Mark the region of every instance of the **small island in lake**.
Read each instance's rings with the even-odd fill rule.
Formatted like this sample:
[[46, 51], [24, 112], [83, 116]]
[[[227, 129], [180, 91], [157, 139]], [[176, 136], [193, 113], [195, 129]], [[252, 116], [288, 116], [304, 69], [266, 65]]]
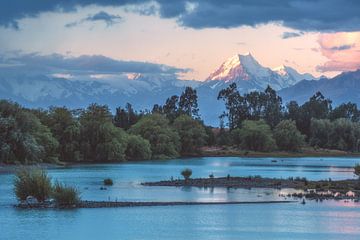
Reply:
[[360, 196], [360, 181], [355, 179], [342, 180], [334, 181], [330, 179], [326, 180], [312, 181], [305, 178], [290, 178], [286, 179], [272, 178], [263, 178], [259, 176], [239, 177], [229, 177], [231, 176], [215, 178], [211, 174], [209, 178], [193, 178], [187, 177], [183, 180], [169, 180], [154, 182], [145, 182], [141, 185], [148, 186], [157, 186], [180, 187], [186, 187], [184, 186], [207, 188], [219, 187], [232, 188], [271, 188], [276, 189], [293, 188], [291, 189], [301, 190], [288, 196], [300, 198], [315, 199], [354, 199], [358, 201]]

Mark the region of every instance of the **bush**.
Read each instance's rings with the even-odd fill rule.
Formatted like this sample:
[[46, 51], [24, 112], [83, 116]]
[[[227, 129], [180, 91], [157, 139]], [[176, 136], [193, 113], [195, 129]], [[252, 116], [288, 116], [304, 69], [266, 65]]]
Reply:
[[275, 127], [274, 132], [274, 137], [277, 145], [280, 150], [293, 151], [298, 151], [304, 144], [304, 142], [305, 136], [300, 133], [296, 127], [296, 125], [295, 121], [287, 120], [283, 120], [285, 121], [282, 121]]
[[76, 188], [67, 186], [58, 182], [56, 182], [54, 186], [52, 195], [57, 204], [61, 206], [68, 206], [77, 204], [80, 200], [79, 192], [78, 192]]
[[36, 198], [40, 203], [47, 199], [50, 195], [52, 190], [51, 181], [44, 170], [35, 168], [21, 168], [16, 174], [14, 183], [15, 189], [14, 189], [16, 196], [19, 200], [26, 200], [27, 196], [32, 196]]
[[266, 122], [262, 120], [258, 121], [245, 120], [242, 124], [242, 128], [233, 130], [232, 134], [234, 143], [242, 147], [243, 149], [257, 151], [270, 151], [275, 149], [276, 145], [269, 125], [265, 123]]
[[181, 174], [184, 178], [186, 180], [190, 179], [190, 178], [192, 174], [192, 170], [188, 168], [187, 168], [183, 170], [182, 169]]
[[165, 116], [157, 114], [151, 114], [145, 116], [139, 120], [136, 124], [131, 127], [128, 132], [131, 134], [138, 135], [149, 141], [151, 147], [152, 157], [154, 159], [169, 158], [173, 158], [179, 156], [180, 145], [180, 141], [178, 133], [173, 129], [169, 126], [169, 122]]
[[107, 178], [103, 180], [104, 185], [107, 186], [112, 186], [113, 184], [113, 180], [109, 178]]
[[173, 126], [178, 133], [180, 137], [181, 149], [181, 154], [190, 154], [197, 153], [201, 150], [199, 149], [206, 144], [207, 136], [204, 126], [197, 120], [192, 119], [189, 115], [181, 115], [174, 120]]
[[147, 160], [151, 158], [151, 147], [149, 141], [145, 139], [140, 136], [134, 135], [129, 135], [127, 139], [127, 147], [125, 153], [127, 159], [132, 160]]

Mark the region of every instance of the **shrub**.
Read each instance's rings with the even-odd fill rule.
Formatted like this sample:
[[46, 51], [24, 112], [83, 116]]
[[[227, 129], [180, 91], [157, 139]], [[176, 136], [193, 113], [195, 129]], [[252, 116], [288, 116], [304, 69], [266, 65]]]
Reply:
[[186, 180], [190, 179], [190, 178], [192, 174], [192, 170], [188, 168], [187, 168], [183, 170], [182, 169], [181, 174], [184, 178]]
[[232, 131], [232, 135], [234, 143], [242, 147], [243, 149], [257, 151], [270, 151], [276, 148], [276, 144], [273, 137], [270, 127], [265, 121], [261, 120], [257, 121], [246, 120], [242, 123], [242, 127], [240, 129], [236, 129]]
[[76, 204], [80, 201], [80, 198], [79, 193], [76, 188], [67, 186], [58, 182], [56, 182], [54, 186], [52, 195], [57, 204], [61, 206], [68, 206]]
[[14, 189], [16, 196], [19, 200], [25, 200], [28, 196], [32, 196], [36, 198], [40, 203], [47, 199], [50, 195], [52, 190], [51, 181], [44, 170], [36, 168], [21, 168], [16, 174], [14, 183], [15, 189]]
[[151, 114], [145, 116], [129, 129], [128, 134], [139, 135], [145, 139], [149, 141], [151, 147], [152, 157], [153, 159], [172, 158], [179, 156], [180, 144], [180, 139], [178, 133], [171, 128], [168, 121], [165, 116], [158, 114]]
[[109, 178], [106, 178], [106, 180], [105, 178], [103, 182], [105, 186], [112, 186], [113, 184], [113, 180]]
[[282, 121], [275, 127], [274, 132], [274, 137], [277, 145], [280, 150], [294, 151], [298, 151], [304, 144], [304, 142], [305, 136], [300, 133], [296, 127], [296, 125], [295, 121], [287, 120], [283, 120], [285, 121]]
[[126, 156], [127, 159], [134, 160], [146, 160], [151, 158], [151, 146], [148, 140], [145, 139], [140, 136], [136, 135], [129, 135], [127, 139], [127, 147], [125, 152]]
[[180, 137], [181, 149], [181, 154], [188, 154], [197, 153], [201, 150], [199, 149], [206, 144], [207, 136], [205, 129], [201, 122], [197, 120], [192, 119], [189, 115], [181, 115], [174, 120], [173, 126], [178, 133]]

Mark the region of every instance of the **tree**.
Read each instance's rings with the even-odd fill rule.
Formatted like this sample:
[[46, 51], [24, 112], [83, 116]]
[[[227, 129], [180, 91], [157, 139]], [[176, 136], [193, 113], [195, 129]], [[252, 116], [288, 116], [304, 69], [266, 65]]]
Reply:
[[171, 123], [179, 114], [178, 105], [179, 97], [175, 95], [172, 96], [166, 100], [166, 102], [162, 109], [163, 111], [163, 112], [169, 120]]
[[349, 102], [340, 105], [333, 109], [330, 114], [330, 119], [333, 120], [337, 119], [342, 118], [350, 120], [354, 122], [359, 122], [360, 120], [360, 112], [358, 109], [356, 104], [354, 103]]
[[324, 148], [328, 148], [341, 150], [346, 151], [360, 151], [360, 124], [346, 119], [337, 119], [331, 122], [330, 120], [326, 119], [316, 120], [318, 119], [312, 119], [311, 124], [311, 133], [310, 144], [313, 146], [318, 146]]
[[141, 136], [149, 141], [151, 146], [152, 158], [156, 159], [161, 158], [171, 158], [179, 156], [180, 145], [179, 136], [175, 130], [170, 127], [168, 119], [167, 120], [165, 116], [157, 114], [149, 114], [140, 119], [137, 123], [130, 128], [128, 132], [130, 134], [140, 135]]
[[264, 116], [264, 120], [269, 124], [271, 128], [273, 128], [282, 120], [283, 116], [283, 114], [282, 109], [283, 111], [282, 102], [282, 98], [277, 95], [275, 90], [274, 90], [269, 86], [268, 86], [265, 91], [265, 99]]
[[74, 116], [74, 112], [69, 110], [65, 107], [51, 107], [48, 112], [47, 117], [45, 124], [50, 128], [51, 132], [56, 139], [59, 143], [59, 150], [58, 148], [59, 156], [60, 161], [80, 161], [80, 124]]
[[336, 120], [332, 122], [332, 125], [330, 139], [330, 147], [336, 149], [346, 151], [354, 151], [358, 152], [360, 149], [360, 124], [358, 123], [351, 122], [351, 120], [343, 119], [336, 119]]
[[185, 169], [181, 171], [181, 175], [184, 177], [185, 181], [188, 181], [190, 178], [192, 174], [192, 170], [188, 168]]
[[247, 106], [244, 98], [238, 92], [236, 83], [231, 83], [227, 88], [220, 91], [218, 95], [217, 99], [225, 101], [225, 105], [227, 112], [225, 113], [220, 116], [221, 120], [225, 115], [228, 119], [228, 123], [230, 129], [234, 129], [240, 126], [242, 121], [246, 119], [248, 115], [247, 108]]
[[179, 101], [179, 109], [180, 113], [185, 114], [193, 118], [199, 119], [199, 111], [197, 99], [197, 94], [196, 90], [190, 87], [186, 87], [184, 92], [181, 95]]
[[311, 146], [314, 146], [324, 148], [330, 148], [330, 137], [332, 129], [332, 124], [330, 120], [326, 119], [311, 119], [310, 132], [310, 138], [309, 142]]
[[195, 153], [199, 152], [200, 147], [204, 146], [206, 144], [207, 136], [204, 126], [197, 120], [195, 120], [190, 117], [186, 115], [182, 115], [175, 119], [175, 120], [173, 124], [174, 129], [177, 131], [179, 136], [180, 136], [181, 148], [181, 153], [184, 154], [188, 154]]
[[298, 129], [304, 134], [308, 137], [310, 137], [311, 118], [312, 119], [326, 119], [328, 118], [332, 108], [331, 104], [331, 100], [325, 98], [321, 93], [322, 92], [318, 92], [310, 98], [307, 102], [302, 105], [300, 109], [298, 118], [296, 121]]
[[122, 129], [118, 128], [113, 125], [111, 113], [106, 105], [91, 104], [85, 111], [83, 111], [80, 117], [81, 129], [81, 153], [85, 161], [121, 161], [125, 159], [126, 139], [126, 133]]
[[54, 139], [49, 129], [41, 123], [39, 119], [31, 112], [23, 108], [18, 104], [2, 100], [0, 102], [0, 162], [9, 162], [13, 163], [15, 162], [26, 163], [43, 162], [41, 161], [52, 162], [57, 161], [57, 151], [58, 143], [56, 139]]
[[261, 120], [258, 121], [246, 120], [242, 123], [242, 127], [239, 129], [237, 129], [233, 134], [237, 137], [233, 140], [244, 149], [256, 151], [269, 151], [275, 149], [276, 145], [269, 125], [267, 125], [265, 121]]
[[293, 151], [297, 151], [303, 146], [305, 142], [304, 141], [305, 137], [298, 130], [294, 121], [290, 120], [283, 120], [275, 127], [274, 132], [274, 137], [277, 145], [280, 150]]
[[125, 153], [127, 159], [132, 160], [144, 160], [151, 159], [151, 146], [148, 140], [145, 139], [140, 136], [134, 135], [129, 135], [127, 138], [127, 147]]
[[128, 129], [138, 121], [141, 116], [136, 113], [133, 109], [131, 104], [129, 103], [127, 103], [124, 109], [120, 107], [116, 108], [116, 113], [113, 120], [115, 126], [118, 127], [122, 128], [126, 130]]

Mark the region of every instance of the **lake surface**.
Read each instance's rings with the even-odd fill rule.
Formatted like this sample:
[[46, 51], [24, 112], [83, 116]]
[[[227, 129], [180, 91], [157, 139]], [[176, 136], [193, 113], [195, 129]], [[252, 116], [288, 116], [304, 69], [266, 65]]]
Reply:
[[[13, 174], [0, 174], [0, 239], [88, 239], [256, 239], [360, 239], [360, 205], [352, 202], [336, 201], [327, 201], [320, 203], [308, 201], [305, 206], [298, 203], [245, 205], [219, 205], [148, 207], [101, 209], [53, 210], [19, 210], [12, 207], [16, 202], [12, 189]], [[139, 184], [145, 181], [155, 181], [180, 177], [180, 171], [186, 167], [193, 169], [193, 177], [207, 177], [212, 173], [217, 177], [229, 175], [234, 176], [260, 175], [264, 177], [305, 177], [309, 179], [341, 179], [354, 178], [352, 167], [360, 162], [360, 158], [261, 158], [214, 157], [210, 158], [195, 158], [115, 164], [78, 165], [66, 168], [48, 169], [52, 179], [76, 186], [81, 192], [82, 199], [90, 200], [147, 201], [247, 201], [285, 200], [278, 195], [292, 190], [250, 189], [200, 188], [144, 187]], [[100, 190], [103, 178], [113, 178], [115, 185], [105, 190]]]

